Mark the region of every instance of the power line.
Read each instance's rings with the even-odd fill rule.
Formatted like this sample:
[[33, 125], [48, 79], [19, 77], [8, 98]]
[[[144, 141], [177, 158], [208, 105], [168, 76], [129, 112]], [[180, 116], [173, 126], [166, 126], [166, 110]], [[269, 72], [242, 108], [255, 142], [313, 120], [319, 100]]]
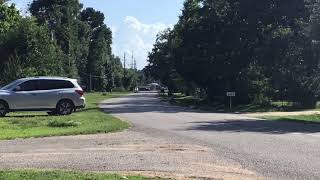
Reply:
[[89, 74], [82, 72], [79, 71], [78, 73], [83, 75], [87, 77], [88, 79], [87, 84], [89, 91], [92, 91], [93, 89], [93, 82], [92, 80], [93, 78], [96, 79], [108, 80], [107, 74], [108, 75], [113, 72], [108, 72], [110, 73], [103, 75], [105, 76], [96, 76], [91, 74], [91, 73]]
[[90, 76], [94, 78], [99, 78], [104, 79], [108, 78], [106, 76], [112, 73], [110, 71], [109, 73], [104, 75], [105, 76], [97, 76], [90, 74], [85, 73], [83, 72], [79, 72], [79, 73], [88, 77], [90, 77]]

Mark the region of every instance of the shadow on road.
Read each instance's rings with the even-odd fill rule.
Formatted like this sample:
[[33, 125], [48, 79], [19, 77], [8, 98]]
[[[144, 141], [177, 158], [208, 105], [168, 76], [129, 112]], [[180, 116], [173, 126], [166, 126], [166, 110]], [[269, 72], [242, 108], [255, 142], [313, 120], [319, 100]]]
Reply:
[[[157, 105], [157, 107], [151, 107], [151, 106], [147, 104], [141, 105], [138, 104], [134, 105], [130, 104], [122, 103], [120, 107], [116, 106], [115, 107], [111, 107], [103, 108], [105, 112], [110, 113], [120, 114], [127, 113], [139, 113], [152, 112], [171, 113], [187, 112], [187, 110], [179, 109], [172, 108], [171, 106], [161, 105]], [[101, 105], [106, 105], [104, 104], [103, 104]]]
[[[253, 132], [271, 134], [301, 133], [316, 133], [320, 132], [320, 124], [314, 123], [286, 121], [273, 121], [252, 119], [241, 116], [222, 113], [213, 113], [202, 111], [197, 110], [186, 107], [174, 106], [166, 102], [162, 102], [158, 99], [156, 95], [152, 94], [137, 94], [125, 97], [116, 102], [108, 102], [101, 104], [104, 111], [108, 113], [119, 114], [134, 113], [132, 114], [142, 113], [143, 117], [143, 113], [156, 112], [166, 114], [177, 114], [183, 112], [191, 113], [194, 118], [194, 121], [188, 123], [188, 130], [212, 131], [221, 132], [225, 131], [228, 132]], [[214, 118], [210, 121], [197, 120], [197, 117], [201, 118], [204, 117], [209, 120], [209, 119]], [[173, 120], [180, 117], [172, 116]], [[204, 114], [203, 116], [201, 115], [197, 116], [197, 114]]]
[[115, 103], [111, 102], [104, 103], [100, 104], [103, 108], [105, 112], [110, 113], [120, 114], [125, 113], [134, 113], [155, 112], [171, 113], [186, 112], [192, 112], [193, 110], [189, 108], [174, 106], [173, 106], [168, 103], [159, 101], [159, 100], [156, 95], [152, 93], [148, 94], [144, 93], [145, 94], [138, 94], [127, 96], [129, 98], [133, 98], [129, 100], [131, 101], [120, 101]]
[[316, 133], [320, 132], [320, 124], [303, 122], [297, 122], [279, 121], [257, 120], [229, 120], [227, 121], [215, 121], [197, 122], [190, 123], [195, 125], [188, 129], [189, 130], [214, 131], [223, 132], [223, 131], [232, 132], [252, 132], [272, 134], [276, 134], [299, 133]]

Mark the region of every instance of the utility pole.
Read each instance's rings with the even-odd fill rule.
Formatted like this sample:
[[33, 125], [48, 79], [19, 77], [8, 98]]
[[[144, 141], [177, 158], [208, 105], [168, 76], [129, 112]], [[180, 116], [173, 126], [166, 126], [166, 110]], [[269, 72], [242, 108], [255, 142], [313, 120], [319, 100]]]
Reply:
[[92, 90], [92, 74], [90, 72], [89, 79], [89, 84], [90, 88], [89, 86], [90, 89], [90, 93]]
[[68, 26], [69, 30], [68, 28], [69, 32], [68, 45], [68, 58], [69, 56], [68, 60], [69, 66], [69, 71], [71, 68], [71, 57], [72, 59], [71, 54], [71, 35], [72, 37], [71, 32], [71, 19], [70, 15], [71, 17], [70, 9], [70, 5], [69, 0], [67, 5], [68, 7], [68, 14], [67, 12], [68, 18]]
[[134, 69], [134, 52], [132, 50], [132, 56], [131, 69]]
[[134, 69], [137, 70], [137, 63], [135, 57], [134, 60]]
[[124, 53], [124, 64], [123, 68], [125, 69], [123, 69], [124, 73], [124, 80], [126, 77], [126, 53]]

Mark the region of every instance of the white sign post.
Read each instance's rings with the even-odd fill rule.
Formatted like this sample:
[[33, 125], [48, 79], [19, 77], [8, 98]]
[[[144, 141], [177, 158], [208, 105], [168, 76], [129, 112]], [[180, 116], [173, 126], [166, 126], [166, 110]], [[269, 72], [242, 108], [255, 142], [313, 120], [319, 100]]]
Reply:
[[232, 97], [235, 97], [236, 96], [236, 92], [227, 92], [226, 96], [227, 94], [227, 97], [231, 98], [230, 99], [230, 110], [232, 110]]

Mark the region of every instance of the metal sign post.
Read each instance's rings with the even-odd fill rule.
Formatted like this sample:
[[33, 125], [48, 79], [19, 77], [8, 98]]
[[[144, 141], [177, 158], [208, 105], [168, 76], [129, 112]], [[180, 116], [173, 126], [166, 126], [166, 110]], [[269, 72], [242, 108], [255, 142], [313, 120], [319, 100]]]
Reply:
[[230, 99], [230, 103], [229, 101], [230, 105], [229, 103], [230, 107], [230, 110], [232, 110], [232, 97], [235, 97], [236, 96], [236, 92], [227, 92], [226, 96], [227, 94], [227, 98], [228, 96]]

